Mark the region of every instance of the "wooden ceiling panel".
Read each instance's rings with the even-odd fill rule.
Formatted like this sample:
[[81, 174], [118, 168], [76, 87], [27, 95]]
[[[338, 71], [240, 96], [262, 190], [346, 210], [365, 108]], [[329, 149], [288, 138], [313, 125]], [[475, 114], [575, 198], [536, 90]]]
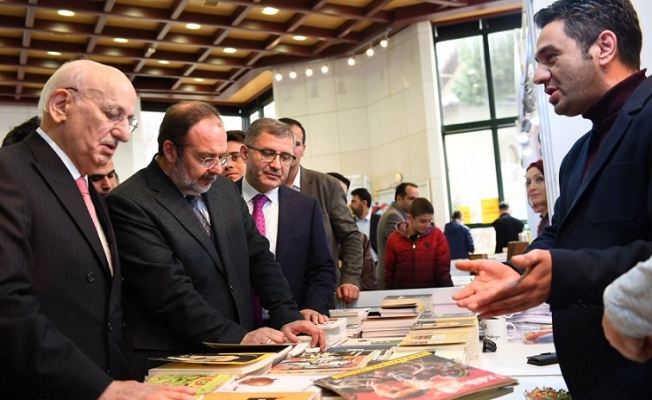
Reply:
[[[425, 20], [451, 22], [458, 18], [467, 20], [480, 12], [487, 18], [495, 8], [496, 13], [519, 12], [521, 0], [194, 0], [79, 0], [75, 1], [51, 0], [0, 0], [0, 101], [37, 102], [41, 86], [64, 61], [85, 58], [112, 65], [126, 73], [143, 101], [172, 102], [189, 98], [208, 101], [217, 104], [238, 106], [245, 105], [272, 85], [271, 68], [286, 68], [304, 62], [320, 62], [363, 52], [370, 43], [377, 44], [384, 32], [396, 33], [409, 24]], [[75, 12], [75, 17], [63, 17], [56, 12], [62, 7]], [[266, 6], [279, 9], [275, 16], [261, 13]], [[201, 24], [197, 30], [186, 29], [188, 23]], [[293, 40], [294, 35], [305, 36], [305, 41]], [[116, 43], [115, 38], [126, 38], [128, 43]], [[48, 51], [60, 52], [60, 56], [48, 55]], [[224, 52], [228, 47], [236, 49], [235, 53]]]

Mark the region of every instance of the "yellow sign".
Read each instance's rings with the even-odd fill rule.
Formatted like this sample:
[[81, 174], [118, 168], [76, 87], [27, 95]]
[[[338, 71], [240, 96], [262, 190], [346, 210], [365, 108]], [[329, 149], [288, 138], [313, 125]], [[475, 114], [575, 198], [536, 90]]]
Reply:
[[471, 212], [470, 207], [466, 206], [462, 206], [457, 208], [457, 210], [461, 212], [463, 217], [463, 220], [465, 224], [469, 224], [473, 222], [471, 218]]
[[499, 198], [494, 198], [490, 199], [481, 199], [482, 213], [483, 224], [490, 224], [498, 218], [500, 214], [499, 211]]

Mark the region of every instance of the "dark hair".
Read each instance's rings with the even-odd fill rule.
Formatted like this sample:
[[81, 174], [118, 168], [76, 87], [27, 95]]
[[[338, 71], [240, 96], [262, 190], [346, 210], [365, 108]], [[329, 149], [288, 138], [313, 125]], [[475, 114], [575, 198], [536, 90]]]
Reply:
[[213, 116], [221, 120], [220, 114], [214, 107], [207, 103], [199, 101], [182, 101], [171, 106], [167, 109], [159, 129], [158, 142], [158, 152], [162, 155], [164, 142], [168, 140], [177, 145], [181, 146], [185, 145], [187, 136], [190, 129], [196, 124], [203, 120]]
[[642, 47], [642, 34], [637, 13], [629, 0], [559, 0], [536, 13], [534, 17], [534, 21], [540, 29], [554, 21], [563, 21], [565, 34], [576, 41], [582, 50], [583, 55], [588, 57], [588, 49], [596, 40], [601, 32], [608, 30], [613, 31], [617, 38], [620, 60], [629, 68], [640, 69], [640, 55]]
[[230, 130], [226, 132], [227, 134], [227, 142], [231, 142], [231, 141], [240, 143], [244, 143], [246, 132], [241, 130]]
[[278, 120], [270, 118], [259, 118], [250, 125], [246, 133], [244, 144], [247, 146], [252, 146], [260, 135], [264, 132], [266, 132], [275, 137], [284, 139], [287, 138], [292, 141], [292, 146], [293, 152], [295, 147], [295, 138], [293, 132], [287, 124], [283, 123]]
[[347, 192], [350, 187], [350, 180], [341, 174], [336, 172], [328, 172], [327, 175], [329, 175], [337, 179], [343, 183], [344, 183], [347, 189]]
[[407, 187], [412, 187], [419, 188], [415, 184], [408, 182], [404, 182], [400, 184], [396, 187], [394, 199], [395, 201], [397, 200], [399, 196], [404, 197], [407, 193]]
[[371, 207], [372, 201], [372, 197], [369, 191], [365, 188], [355, 188], [351, 193], [352, 196], [357, 196], [362, 201], [366, 201], [368, 207]]
[[459, 210], [455, 210], [452, 215], [451, 220], [457, 220], [462, 218], [462, 214]]
[[416, 198], [410, 206], [409, 211], [409, 215], [415, 218], [421, 215], [428, 214], [434, 214], [434, 210], [433, 206], [431, 202], [425, 198]]
[[503, 211], [507, 211], [509, 209], [509, 205], [508, 203], [503, 201], [499, 203], [499, 210]]
[[300, 128], [302, 132], [303, 136], [303, 140], [302, 144], [305, 145], [307, 140], [306, 132], [304, 128], [300, 122], [294, 119], [285, 117], [278, 120], [284, 123], [285, 123], [291, 127], [296, 126]]
[[531, 163], [526, 169], [526, 173], [530, 169], [534, 167], [538, 169], [541, 173], [541, 174], [545, 176], [543, 164], [543, 160], [541, 159]]
[[35, 116], [26, 121], [10, 130], [3, 140], [2, 146], [6, 146], [17, 143], [21, 141], [30, 133], [36, 130], [40, 126], [41, 120], [38, 116]]

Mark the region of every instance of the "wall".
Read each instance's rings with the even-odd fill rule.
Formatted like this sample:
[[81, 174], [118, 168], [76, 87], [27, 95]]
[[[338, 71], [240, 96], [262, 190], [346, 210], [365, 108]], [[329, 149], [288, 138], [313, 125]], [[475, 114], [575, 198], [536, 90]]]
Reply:
[[275, 102], [277, 116], [295, 118], [303, 124], [306, 130], [306, 152], [302, 164], [306, 167], [324, 172], [336, 171], [346, 175], [365, 174], [371, 181], [373, 191], [377, 192], [395, 185], [396, 173], [402, 174], [404, 180], [430, 187], [430, 193], [420, 193], [433, 201], [435, 208], [435, 223], [442, 228], [448, 218], [448, 211], [442, 140], [440, 134], [432, 30], [429, 23], [424, 22], [412, 26], [392, 37], [386, 50], [376, 45], [375, 56], [357, 55], [355, 66], [348, 66], [346, 58], [328, 62], [332, 70], [326, 75], [318, 71], [320, 65], [311, 65], [316, 73], [308, 78], [303, 73], [305, 65], [293, 66], [298, 75], [293, 81], [287, 77], [289, 69], [281, 69], [285, 79], [274, 83]]

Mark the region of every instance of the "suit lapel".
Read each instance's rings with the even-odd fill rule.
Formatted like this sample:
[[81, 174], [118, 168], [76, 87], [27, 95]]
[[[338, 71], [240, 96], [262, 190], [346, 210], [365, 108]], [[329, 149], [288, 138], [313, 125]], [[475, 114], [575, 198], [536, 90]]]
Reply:
[[[154, 160], [147, 168], [148, 178], [151, 189], [157, 192], [156, 199], [179, 223], [183, 227], [197, 240], [211, 257], [220, 271], [225, 272], [215, 245], [208, 235], [192, 209], [182, 194], [170, 179], [163, 171]], [[211, 214], [211, 228], [215, 234], [215, 228], [217, 217], [213, 217], [210, 206], [211, 201], [207, 199], [206, 203], [209, 209], [209, 214]]]
[[69, 171], [51, 147], [37, 134], [31, 134], [24, 142], [31, 148], [35, 156], [35, 168], [42, 177], [46, 184], [50, 188], [82, 233], [85, 239], [91, 247], [106, 273], [109, 273], [108, 263], [99, 237], [90, 215], [78, 188]]

